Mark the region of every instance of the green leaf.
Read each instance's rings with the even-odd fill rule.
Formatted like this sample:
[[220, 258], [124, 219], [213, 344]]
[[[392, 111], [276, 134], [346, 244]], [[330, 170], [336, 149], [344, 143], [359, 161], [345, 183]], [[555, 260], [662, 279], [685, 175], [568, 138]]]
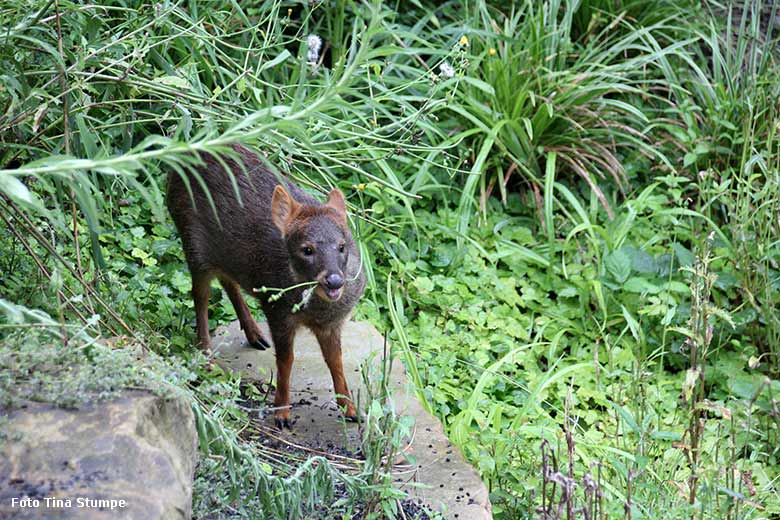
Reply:
[[682, 436], [680, 433], [669, 431], [655, 431], [650, 434], [650, 438], [655, 440], [672, 441], [678, 441], [682, 440]]
[[285, 48], [280, 54], [273, 59], [263, 64], [260, 68], [258, 72], [262, 72], [271, 68], [272, 68], [281, 63], [291, 56], [291, 53]]
[[156, 77], [153, 81], [160, 84], [173, 87], [184, 90], [189, 90], [191, 87], [190, 83], [185, 79], [177, 76], [169, 76]]
[[658, 267], [653, 256], [646, 252], [637, 248], [630, 246], [625, 246], [621, 248], [631, 259], [631, 266], [633, 270], [642, 273], [650, 274], [653, 273], [657, 273]]
[[609, 402], [616, 411], [622, 420], [622, 422], [630, 428], [630, 430], [639, 435], [642, 431], [631, 413], [631, 412], [624, 407], [613, 402]]
[[143, 259], [141, 260], [146, 259], [149, 255], [147, 252], [142, 250], [138, 248], [133, 248], [131, 252], [131, 256], [136, 258]]
[[27, 187], [21, 181], [11, 174], [0, 174], [0, 192], [17, 202], [33, 203], [33, 199]]
[[531, 120], [524, 116], [521, 120], [525, 128], [529, 141], [533, 141], [534, 137], [533, 126]]
[[690, 290], [689, 286], [681, 282], [677, 281], [670, 281], [665, 283], [661, 286], [663, 290], [670, 292], [675, 292], [683, 294], [689, 294]]
[[620, 249], [609, 254], [605, 257], [605, 267], [608, 272], [616, 282], [621, 283], [625, 282], [631, 274], [631, 260], [624, 250]]
[[695, 260], [695, 256], [690, 250], [678, 243], [673, 243], [672, 248], [681, 266], [692, 266]]
[[532, 250], [528, 248], [507, 240], [500, 240], [497, 245], [498, 246], [497, 251], [494, 256], [496, 260], [510, 256], [518, 258], [524, 261], [536, 264], [542, 266], [547, 267], [551, 264], [547, 259]]
[[644, 334], [640, 324], [631, 314], [625, 306], [621, 305], [622, 314], [627, 323], [632, 335], [638, 343], [643, 343]]
[[657, 294], [661, 289], [657, 286], [646, 279], [641, 277], [632, 277], [626, 281], [623, 287], [624, 290], [630, 292], [640, 294]]
[[79, 132], [79, 138], [85, 152], [86, 157], [93, 158], [98, 154], [98, 148], [95, 137], [93, 133], [86, 123], [85, 118], [83, 113], [78, 113], [75, 118]]
[[489, 84], [484, 81], [469, 76], [465, 76], [460, 80], [473, 86], [482, 91], [490, 96], [494, 96], [495, 92], [494, 88]]
[[544, 190], [544, 215], [549, 251], [549, 257], [548, 276], [552, 275], [553, 256], [555, 251], [555, 245], [554, 241], [555, 237], [553, 217], [554, 187], [555, 176], [556, 152], [548, 152], [546, 160]]
[[413, 281], [412, 285], [417, 288], [420, 292], [424, 294], [432, 292], [434, 288], [434, 283], [431, 279], [427, 277], [422, 276], [417, 278]]

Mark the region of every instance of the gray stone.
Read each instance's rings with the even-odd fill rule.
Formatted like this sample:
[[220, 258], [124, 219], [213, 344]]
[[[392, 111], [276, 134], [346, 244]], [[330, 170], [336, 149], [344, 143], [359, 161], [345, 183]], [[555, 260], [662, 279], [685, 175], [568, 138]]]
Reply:
[[[415, 421], [414, 431], [405, 451], [416, 459], [416, 468], [400, 468], [394, 480], [401, 479], [397, 485], [436, 510], [442, 511], [447, 519], [480, 520], [492, 518], [488, 491], [474, 468], [467, 463], [458, 449], [449, 442], [439, 421], [425, 410], [409, 387], [402, 363], [396, 359], [391, 372], [394, 404], [399, 415], [411, 415]], [[315, 336], [302, 328], [296, 337], [291, 386], [291, 394], [293, 430], [274, 434], [293, 444], [324, 452], [352, 451], [358, 447], [360, 438], [357, 426], [343, 421], [336, 406], [331, 377], [321, 354]], [[268, 382], [275, 373], [275, 360], [273, 350], [259, 351], [248, 346], [238, 323], [234, 322], [229, 326], [218, 329], [212, 343], [217, 363], [225, 369], [240, 372], [246, 379]], [[383, 351], [383, 338], [370, 323], [348, 322], [345, 326], [342, 341], [344, 371], [354, 398], [359, 404], [367, 397], [360, 371], [361, 364], [370, 358], [379, 364]], [[273, 414], [269, 413], [262, 419], [270, 428], [273, 424]], [[270, 338], [266, 324], [260, 324], [266, 337]]]
[[[145, 520], [156, 519], [187, 519], [191, 517], [192, 482], [197, 454], [197, 435], [194, 415], [187, 400], [177, 398], [167, 399], [140, 391], [128, 391], [118, 399], [90, 405], [78, 410], [66, 410], [42, 403], [30, 403], [24, 408], [0, 412], [7, 420], [2, 422], [5, 441], [0, 444], [0, 518], [95, 519], [119, 518]], [[93, 507], [86, 500], [126, 500], [126, 507], [116, 509]], [[23, 497], [39, 500], [39, 506], [25, 509], [12, 506], [12, 499]]]

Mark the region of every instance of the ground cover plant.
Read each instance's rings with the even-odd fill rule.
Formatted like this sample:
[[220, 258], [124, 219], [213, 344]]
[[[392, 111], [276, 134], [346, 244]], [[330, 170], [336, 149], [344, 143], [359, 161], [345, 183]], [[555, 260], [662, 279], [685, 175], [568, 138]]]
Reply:
[[[778, 453], [780, 429], [780, 96], [777, 4], [757, 2], [706, 3], [657, 1], [433, 2], [106, 2], [99, 5], [33, 0], [0, 6], [0, 218], [1, 387], [14, 388], [20, 364], [37, 366], [35, 350], [122, 336], [113, 349], [150, 348], [158, 370], [177, 370], [197, 413], [205, 458], [196, 485], [195, 509], [203, 516], [245, 516], [287, 508], [267, 474], [296, 482], [294, 502], [311, 503], [342, 485], [351, 490], [332, 514], [389, 517], [402, 514], [379, 463], [384, 448], [398, 442], [399, 421], [380, 421], [384, 409], [376, 409], [366, 464], [346, 473], [306, 473], [313, 462], [271, 468], [260, 450], [236, 436], [250, 420], [238, 404], [248, 391], [235, 376], [205, 370], [191, 346], [194, 337], [189, 278], [180, 246], [162, 200], [166, 174], [192, 165], [194, 151], [218, 152], [233, 141], [259, 149], [272, 166], [319, 194], [337, 185], [345, 192], [370, 284], [356, 317], [370, 320], [386, 333], [420, 395], [488, 485], [496, 518], [773, 518], [780, 514]], [[55, 371], [24, 395], [52, 401], [74, 382]], [[114, 379], [99, 371], [84, 379], [108, 396], [119, 385], [139, 384], [141, 375], [119, 370]], [[227, 296], [213, 290], [213, 326], [235, 319]], [[88, 360], [114, 355], [98, 346]]]

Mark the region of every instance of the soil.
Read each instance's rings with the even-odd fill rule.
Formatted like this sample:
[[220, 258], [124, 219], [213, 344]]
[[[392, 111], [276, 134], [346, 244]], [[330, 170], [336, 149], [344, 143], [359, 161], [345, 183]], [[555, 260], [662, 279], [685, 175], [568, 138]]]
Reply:
[[[243, 433], [242, 437], [246, 441], [265, 446], [289, 454], [295, 458], [311, 456], [311, 452], [304, 448], [302, 449], [270, 436]], [[427, 520], [443, 518], [439, 515], [432, 517], [429, 513], [431, 508], [422, 503], [417, 499], [407, 498], [399, 502], [399, 505], [408, 520]], [[265, 387], [260, 389], [264, 396], [247, 396], [246, 387], [241, 388], [243, 398], [238, 404], [245, 409], [256, 410], [264, 410], [273, 406], [269, 398], [273, 391]], [[359, 450], [349, 450], [332, 443], [327, 443], [323, 446], [318, 446], [317, 450], [326, 454], [326, 458], [331, 455], [339, 457], [347, 457], [363, 460]], [[344, 510], [335, 510], [329, 506], [323, 506], [314, 512], [314, 518], [323, 520], [342, 517]], [[352, 503], [351, 520], [360, 520], [368, 514], [366, 503]], [[349, 496], [348, 492], [342, 483], [337, 483], [334, 495], [334, 503]], [[265, 418], [260, 416], [257, 412], [253, 412], [259, 421], [265, 423]], [[284, 434], [280, 432], [280, 438]]]

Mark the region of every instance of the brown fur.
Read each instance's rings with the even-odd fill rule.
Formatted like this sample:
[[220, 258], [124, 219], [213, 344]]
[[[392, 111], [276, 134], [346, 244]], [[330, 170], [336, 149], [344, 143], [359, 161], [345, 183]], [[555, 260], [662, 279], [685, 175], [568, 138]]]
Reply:
[[[181, 237], [192, 280], [198, 343], [202, 349], [209, 351], [208, 304], [211, 279], [218, 278], [234, 306], [238, 319], [250, 345], [262, 349], [268, 346], [243, 297], [242, 290], [259, 298], [270, 329], [276, 356], [278, 373], [275, 400], [277, 424], [289, 426], [290, 375], [294, 358], [293, 343], [296, 331], [301, 325], [311, 329], [318, 339], [324, 358], [333, 378], [338, 403], [349, 419], [356, 416], [343, 370], [341, 358], [341, 328], [366, 286], [358, 250], [347, 225], [346, 210], [343, 194], [334, 188], [325, 204], [321, 204], [294, 184], [264, 168], [258, 156], [244, 147], [233, 146], [234, 154], [223, 156], [221, 161], [208, 154], [201, 154], [202, 165], [194, 172], [183, 176], [174, 172], [169, 177], [167, 203]], [[304, 287], [286, 291], [280, 299], [272, 300], [273, 292], [255, 293], [256, 288], [284, 288], [310, 281], [318, 282], [309, 302], [293, 314], [293, 307], [302, 300]], [[336, 273], [343, 279], [343, 287], [334, 289], [331, 277]], [[200, 182], [206, 186], [216, 208], [215, 214]], [[236, 197], [233, 182], [237, 185], [242, 205]], [[328, 291], [337, 291], [339, 296], [331, 300]]]

